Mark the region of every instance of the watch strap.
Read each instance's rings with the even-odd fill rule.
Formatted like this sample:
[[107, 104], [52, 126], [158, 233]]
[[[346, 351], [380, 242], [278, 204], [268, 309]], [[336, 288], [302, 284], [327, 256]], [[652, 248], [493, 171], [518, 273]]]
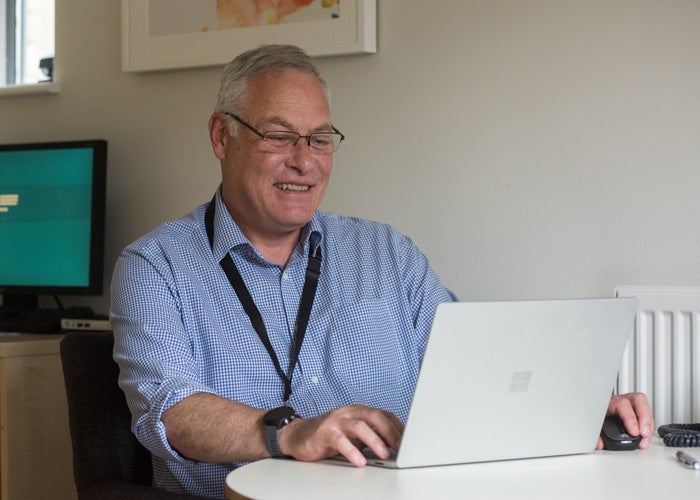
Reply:
[[289, 458], [289, 456], [284, 454], [280, 448], [278, 438], [278, 431], [298, 417], [294, 409], [288, 406], [284, 406], [268, 411], [263, 418], [263, 423], [265, 443], [268, 453], [274, 458]]

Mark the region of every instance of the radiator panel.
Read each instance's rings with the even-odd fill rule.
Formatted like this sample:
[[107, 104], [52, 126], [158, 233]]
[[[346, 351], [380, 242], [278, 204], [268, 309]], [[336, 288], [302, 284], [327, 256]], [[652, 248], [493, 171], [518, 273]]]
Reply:
[[657, 426], [670, 423], [700, 423], [700, 287], [642, 287], [620, 286], [615, 288], [615, 295], [619, 297], [638, 297], [640, 304], [633, 331], [621, 365], [615, 392], [621, 393], [638, 391], [646, 393], [652, 407]]

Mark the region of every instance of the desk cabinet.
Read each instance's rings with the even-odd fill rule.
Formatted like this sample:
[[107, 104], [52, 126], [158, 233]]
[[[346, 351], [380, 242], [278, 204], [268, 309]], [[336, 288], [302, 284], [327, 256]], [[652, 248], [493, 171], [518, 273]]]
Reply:
[[47, 499], [68, 500], [77, 498], [73, 479], [72, 452], [68, 422], [67, 406], [59, 348], [62, 335], [40, 335], [26, 334], [20, 335], [0, 334], [0, 500], [22, 500]]

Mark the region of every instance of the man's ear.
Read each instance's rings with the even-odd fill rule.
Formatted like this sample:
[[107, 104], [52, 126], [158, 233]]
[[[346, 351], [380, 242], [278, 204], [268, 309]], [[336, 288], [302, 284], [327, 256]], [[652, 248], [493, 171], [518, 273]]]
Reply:
[[210, 140], [214, 154], [220, 160], [225, 157], [225, 150], [226, 144], [230, 137], [228, 133], [226, 116], [219, 112], [216, 112], [211, 115], [208, 123]]

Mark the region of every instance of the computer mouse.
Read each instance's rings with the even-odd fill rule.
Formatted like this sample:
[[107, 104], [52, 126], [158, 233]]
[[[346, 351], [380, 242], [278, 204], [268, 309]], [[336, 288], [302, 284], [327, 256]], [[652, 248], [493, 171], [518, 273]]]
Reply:
[[641, 441], [641, 436], [632, 436], [628, 434], [621, 419], [616, 415], [612, 415], [605, 418], [601, 432], [601, 436], [604, 443], [604, 449], [616, 451], [625, 451], [634, 450], [638, 448]]

